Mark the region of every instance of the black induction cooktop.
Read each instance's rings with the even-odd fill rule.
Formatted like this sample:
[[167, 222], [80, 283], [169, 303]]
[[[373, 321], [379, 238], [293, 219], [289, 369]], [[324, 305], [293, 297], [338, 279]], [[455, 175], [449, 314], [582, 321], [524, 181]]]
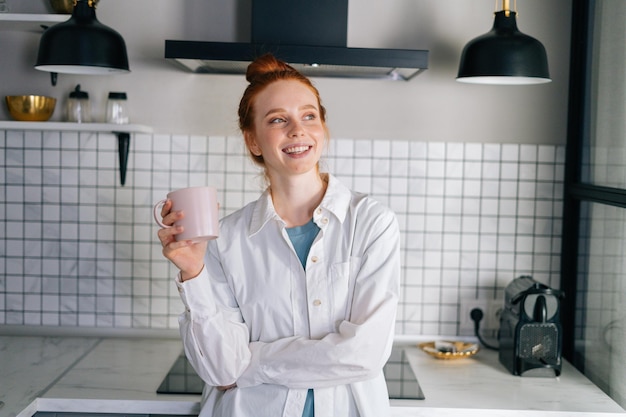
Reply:
[[[405, 350], [401, 347], [394, 347], [390, 357], [383, 370], [387, 384], [390, 399], [404, 399], [421, 400], [425, 398], [417, 379], [407, 359]], [[196, 373], [183, 353], [178, 358], [157, 390], [158, 394], [201, 394], [203, 389], [204, 383]]]
[[406, 355], [405, 349], [401, 347], [394, 347], [388, 360], [383, 369], [390, 399], [405, 399], [422, 400], [426, 398], [410, 365]]

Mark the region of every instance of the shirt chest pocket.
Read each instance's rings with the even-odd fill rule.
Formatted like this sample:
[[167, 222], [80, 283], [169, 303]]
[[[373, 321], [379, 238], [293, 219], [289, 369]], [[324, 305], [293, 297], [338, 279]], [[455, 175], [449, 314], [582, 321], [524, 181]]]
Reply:
[[331, 314], [334, 325], [336, 331], [341, 321], [350, 320], [350, 313], [353, 300], [355, 282], [357, 273], [360, 265], [360, 258], [356, 257], [351, 257], [349, 261], [335, 264], [331, 266], [330, 275], [330, 297], [332, 304], [332, 309]]

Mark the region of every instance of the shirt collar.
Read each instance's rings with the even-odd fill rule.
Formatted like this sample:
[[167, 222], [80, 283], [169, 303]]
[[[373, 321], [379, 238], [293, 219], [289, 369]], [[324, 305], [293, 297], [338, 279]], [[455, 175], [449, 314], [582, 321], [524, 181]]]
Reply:
[[[318, 208], [330, 211], [342, 224], [346, 216], [348, 210], [351, 197], [351, 191], [335, 177], [330, 174], [324, 174], [328, 176], [328, 186], [325, 194]], [[284, 224], [282, 220], [276, 212], [273, 204], [269, 188], [268, 187], [256, 202], [253, 211], [250, 223], [249, 234], [251, 236], [259, 232], [272, 218]]]

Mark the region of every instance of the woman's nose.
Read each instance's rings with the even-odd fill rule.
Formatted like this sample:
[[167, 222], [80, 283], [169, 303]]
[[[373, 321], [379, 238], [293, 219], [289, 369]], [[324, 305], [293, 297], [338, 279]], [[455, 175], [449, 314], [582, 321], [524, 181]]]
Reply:
[[300, 136], [304, 133], [304, 130], [299, 122], [293, 122], [291, 128], [289, 132], [289, 136], [293, 137]]

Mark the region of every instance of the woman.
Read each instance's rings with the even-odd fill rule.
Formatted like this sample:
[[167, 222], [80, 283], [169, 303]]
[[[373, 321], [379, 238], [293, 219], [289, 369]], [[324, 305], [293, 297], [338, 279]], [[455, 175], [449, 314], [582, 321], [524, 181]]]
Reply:
[[[179, 322], [186, 355], [201, 378], [206, 382], [201, 416], [269, 417], [284, 416], [384, 416], [388, 414], [388, 396], [382, 370], [391, 350], [398, 296], [400, 269], [398, 224], [393, 213], [369, 197], [349, 190], [331, 175], [320, 173], [318, 164], [327, 140], [325, 113], [317, 90], [309, 80], [290, 66], [267, 54], [249, 65], [246, 76], [249, 84], [240, 102], [239, 123], [251, 158], [263, 168], [269, 186], [259, 199], [221, 220], [219, 239], [206, 243], [176, 242], [174, 236], [183, 230], [172, 228], [158, 231], [164, 255], [181, 270], [176, 280], [186, 310], [180, 317]], [[163, 206], [164, 224], [172, 224], [185, 214], [171, 211], [171, 202]]]

